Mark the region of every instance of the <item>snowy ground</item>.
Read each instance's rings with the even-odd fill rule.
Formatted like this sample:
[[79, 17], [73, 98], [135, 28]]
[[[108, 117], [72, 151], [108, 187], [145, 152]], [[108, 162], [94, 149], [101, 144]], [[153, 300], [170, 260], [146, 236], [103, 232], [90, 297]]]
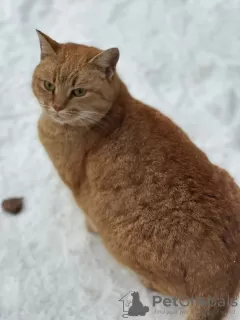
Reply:
[[[116, 263], [106, 252], [98, 238], [87, 234], [81, 213], [72, 200], [69, 193], [59, 180], [37, 139], [36, 123], [40, 110], [30, 90], [31, 73], [39, 58], [39, 48], [35, 28], [42, 30], [60, 42], [71, 41], [97, 45], [103, 48], [118, 46], [121, 51], [119, 72], [135, 96], [161, 109], [185, 129], [196, 143], [205, 150], [213, 161], [228, 169], [236, 179], [240, 183], [240, 16], [240, 0], [61, 0], [15, 0], [3, 0], [0, 6], [0, 197], [23, 195], [26, 201], [25, 211], [15, 218], [0, 212], [0, 320], [7, 320], [105, 320], [122, 319], [122, 303], [117, 300], [133, 289], [139, 290], [142, 302], [151, 305], [150, 296], [141, 286], [135, 277]], [[184, 319], [179, 309], [162, 307], [157, 315], [152, 307], [144, 319]], [[240, 319], [240, 306], [233, 310], [236, 314], [228, 319]]]

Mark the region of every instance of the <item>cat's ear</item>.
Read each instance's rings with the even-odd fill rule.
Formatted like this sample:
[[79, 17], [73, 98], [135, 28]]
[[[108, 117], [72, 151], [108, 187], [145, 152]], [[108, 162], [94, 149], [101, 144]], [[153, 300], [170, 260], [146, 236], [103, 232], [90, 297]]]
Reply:
[[41, 59], [43, 59], [48, 56], [55, 55], [60, 46], [59, 43], [58, 43], [45, 34], [38, 30], [36, 30], [37, 33], [39, 38], [41, 53]]
[[119, 60], [120, 53], [118, 48], [110, 48], [100, 53], [92, 59], [91, 59], [89, 63], [96, 65], [99, 68], [104, 72], [108, 79], [111, 79], [114, 74], [118, 60]]

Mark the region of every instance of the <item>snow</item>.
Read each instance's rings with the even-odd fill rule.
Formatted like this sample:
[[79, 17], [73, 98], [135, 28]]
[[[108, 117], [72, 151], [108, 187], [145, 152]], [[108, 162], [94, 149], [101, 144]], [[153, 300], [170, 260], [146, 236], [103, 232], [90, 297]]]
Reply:
[[[39, 59], [39, 47], [35, 28], [39, 29], [60, 42], [70, 41], [99, 46], [104, 49], [115, 46], [120, 47], [121, 55], [119, 73], [128, 85], [133, 95], [158, 108], [177, 122], [208, 155], [212, 161], [227, 169], [240, 184], [240, 110], [239, 106], [240, 92], [240, 0], [130, 0], [43, 0], [39, 1], [23, 0], [3, 0], [0, 5], [0, 191], [1, 199], [13, 196], [25, 196], [25, 209], [22, 214], [13, 217], [1, 212], [0, 223], [0, 320], [76, 320], [103, 320], [122, 319], [122, 302], [118, 301], [130, 291], [138, 290], [144, 305], [151, 305], [151, 294], [141, 286], [135, 275], [116, 263], [104, 248], [99, 238], [86, 233], [83, 217], [65, 186], [61, 182], [37, 139], [36, 124], [40, 109], [31, 92], [31, 74]], [[162, 307], [158, 314], [152, 309], [143, 319], [185, 319], [179, 309]], [[228, 318], [232, 320], [240, 318], [240, 307], [236, 307]]]

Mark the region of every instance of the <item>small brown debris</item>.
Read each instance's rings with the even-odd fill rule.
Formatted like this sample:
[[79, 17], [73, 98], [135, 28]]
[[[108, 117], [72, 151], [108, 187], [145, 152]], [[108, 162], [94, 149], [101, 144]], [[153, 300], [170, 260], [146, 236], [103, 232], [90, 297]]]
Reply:
[[16, 214], [20, 213], [23, 207], [23, 198], [8, 198], [10, 199], [5, 199], [2, 203], [2, 207], [4, 210], [5, 211], [11, 213]]

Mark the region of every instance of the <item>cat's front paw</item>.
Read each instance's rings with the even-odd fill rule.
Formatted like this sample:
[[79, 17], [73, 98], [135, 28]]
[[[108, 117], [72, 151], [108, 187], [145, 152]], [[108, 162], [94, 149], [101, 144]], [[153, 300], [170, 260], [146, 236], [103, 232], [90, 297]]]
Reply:
[[85, 222], [87, 230], [91, 233], [98, 233], [97, 229], [90, 219], [88, 218], [86, 218]]
[[153, 284], [152, 281], [149, 280], [144, 277], [140, 276], [139, 275], [139, 279], [142, 285], [147, 289], [154, 290], [153, 288]]

